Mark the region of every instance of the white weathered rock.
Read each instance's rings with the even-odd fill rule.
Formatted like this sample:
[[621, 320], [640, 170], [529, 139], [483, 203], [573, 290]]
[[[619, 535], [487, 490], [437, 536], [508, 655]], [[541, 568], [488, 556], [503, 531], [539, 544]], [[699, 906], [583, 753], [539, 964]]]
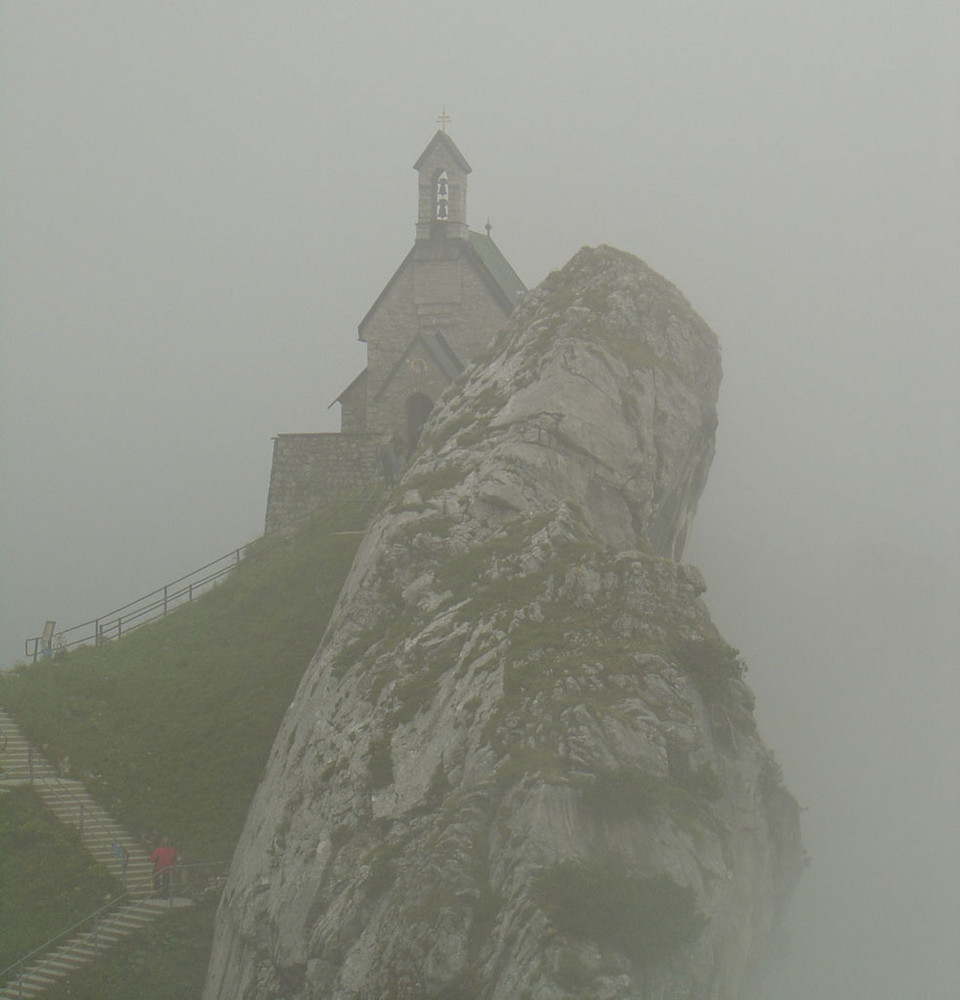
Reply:
[[796, 807], [756, 732], [738, 657], [717, 634], [701, 600], [702, 576], [678, 560], [712, 457], [720, 355], [713, 335], [674, 288], [634, 258], [606, 247], [582, 252], [528, 296], [489, 355], [452, 387], [432, 418], [416, 463], [364, 540], [328, 630], [283, 723], [234, 860], [220, 912], [205, 996], [208, 1000], [392, 1000], [430, 998], [559, 1000], [567, 997], [743, 1000], [803, 861]]

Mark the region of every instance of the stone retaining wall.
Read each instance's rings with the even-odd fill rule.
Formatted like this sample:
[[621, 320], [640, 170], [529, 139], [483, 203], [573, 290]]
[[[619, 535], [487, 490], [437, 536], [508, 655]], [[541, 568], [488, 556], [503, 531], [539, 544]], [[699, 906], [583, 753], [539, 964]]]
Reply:
[[275, 439], [264, 534], [289, 534], [296, 530], [307, 517], [337, 495], [349, 492], [358, 493], [378, 485], [381, 437], [371, 433], [303, 433], [278, 435]]

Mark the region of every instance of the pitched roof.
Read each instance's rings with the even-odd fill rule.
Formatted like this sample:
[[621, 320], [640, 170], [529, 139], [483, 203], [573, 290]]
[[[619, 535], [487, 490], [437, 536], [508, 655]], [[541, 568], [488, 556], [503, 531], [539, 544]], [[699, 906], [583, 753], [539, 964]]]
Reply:
[[463, 369], [463, 365], [447, 342], [442, 333], [438, 332], [422, 333], [424, 342], [446, 376], [452, 381]]
[[489, 235], [469, 231], [469, 246], [475, 253], [480, 263], [506, 298], [511, 309], [515, 307], [526, 290], [526, 287]]
[[364, 368], [360, 373], [341, 393], [340, 395], [329, 404], [328, 409], [332, 408], [338, 402], [342, 403], [344, 397], [358, 386], [362, 381], [368, 377], [368, 368]]
[[459, 167], [466, 173], [471, 172], [471, 167], [450, 137], [445, 132], [438, 130], [414, 165], [414, 169], [419, 171], [423, 161], [434, 147], [438, 145], [453, 158]]
[[413, 257], [417, 248], [415, 244], [407, 254], [365, 314], [358, 326], [358, 338], [361, 342], [365, 340], [363, 330], [368, 320], [374, 313], [391, 288], [392, 288], [407, 264]]

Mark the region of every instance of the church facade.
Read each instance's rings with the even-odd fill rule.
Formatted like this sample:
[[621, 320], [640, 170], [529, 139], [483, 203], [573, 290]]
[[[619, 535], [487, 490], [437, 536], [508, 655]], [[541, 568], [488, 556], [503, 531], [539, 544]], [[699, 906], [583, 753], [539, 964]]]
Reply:
[[367, 347], [367, 367], [340, 393], [341, 432], [322, 434], [283, 434], [275, 438], [265, 529], [267, 534], [292, 532], [311, 513], [338, 494], [363, 491], [390, 480], [414, 451], [421, 431], [440, 392], [493, 340], [522, 296], [526, 288], [488, 233], [471, 232], [466, 220], [468, 163], [445, 131], [437, 132], [414, 166], [418, 176], [418, 212], [414, 244], [358, 326], [359, 338]]

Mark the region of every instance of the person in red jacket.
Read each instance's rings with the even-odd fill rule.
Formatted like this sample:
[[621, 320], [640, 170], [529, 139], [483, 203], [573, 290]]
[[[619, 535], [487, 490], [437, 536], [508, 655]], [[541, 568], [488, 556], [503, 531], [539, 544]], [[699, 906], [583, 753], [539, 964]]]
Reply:
[[160, 845], [153, 851], [151, 858], [154, 868], [154, 892], [164, 897], [169, 894], [171, 879], [171, 871], [177, 859], [177, 852], [170, 844], [168, 838], [163, 838]]

